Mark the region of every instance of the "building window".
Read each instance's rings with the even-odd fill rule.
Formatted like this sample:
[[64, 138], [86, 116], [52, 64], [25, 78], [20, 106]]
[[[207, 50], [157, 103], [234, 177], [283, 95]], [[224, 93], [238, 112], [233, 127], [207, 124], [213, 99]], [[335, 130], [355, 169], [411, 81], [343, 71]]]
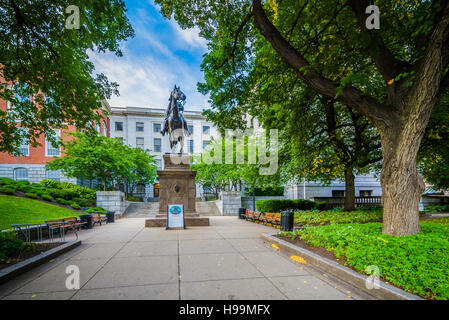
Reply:
[[22, 143], [19, 147], [17, 151], [19, 151], [14, 155], [17, 156], [29, 156], [29, 143], [28, 128], [19, 128], [17, 129], [21, 131], [21, 135], [23, 135], [22, 139]]
[[123, 131], [123, 122], [115, 122], [115, 131]]
[[210, 126], [203, 126], [203, 134], [208, 135], [210, 134]]
[[332, 190], [332, 197], [344, 197], [345, 195], [345, 191], [343, 190]]
[[360, 190], [359, 193], [360, 197], [370, 197], [372, 194], [372, 190]]
[[[47, 140], [47, 138], [45, 139], [46, 149], [46, 155], [47, 157], [54, 156], [60, 156], [60, 147], [58, 146], [55, 147], [51, 142]], [[57, 141], [60, 137], [60, 130], [54, 130]]]
[[154, 123], [153, 126], [153, 132], [157, 133], [161, 132], [161, 124], [159, 123]]
[[136, 122], [136, 132], [143, 132], [144, 130], [144, 123], [142, 122]]
[[102, 132], [103, 136], [105, 136], [106, 138], [107, 134], [106, 123], [103, 123], [103, 125], [102, 129], [103, 133]]
[[154, 138], [154, 151], [157, 152], [161, 152], [161, 139], [159, 138]]
[[14, 180], [18, 181], [21, 180], [28, 180], [28, 170], [25, 168], [15, 168], [14, 171]]
[[60, 181], [60, 171], [58, 170], [55, 171], [51, 170], [47, 170], [46, 173], [46, 178], [52, 180], [56, 181]]
[[98, 121], [96, 121], [95, 124], [95, 130], [99, 133], [101, 133], [101, 129]]
[[137, 137], [136, 140], [136, 147], [141, 149], [144, 150], [144, 138], [142, 137]]
[[203, 149], [206, 149], [209, 143], [209, 141], [208, 140], [204, 140], [203, 143]]
[[194, 129], [193, 125], [188, 125], [187, 128], [188, 126], [188, 130], [189, 134], [193, 134]]
[[189, 142], [189, 152], [192, 153], [194, 152], [194, 140], [190, 139]]

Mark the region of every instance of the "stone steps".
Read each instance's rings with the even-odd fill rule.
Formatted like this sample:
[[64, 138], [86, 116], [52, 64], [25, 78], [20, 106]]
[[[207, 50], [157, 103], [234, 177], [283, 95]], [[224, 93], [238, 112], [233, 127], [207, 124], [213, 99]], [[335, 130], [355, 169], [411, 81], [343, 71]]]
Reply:
[[221, 215], [219, 210], [217, 207], [215, 202], [211, 201], [209, 201], [204, 202], [196, 202], [196, 212], [201, 216], [219, 216]]

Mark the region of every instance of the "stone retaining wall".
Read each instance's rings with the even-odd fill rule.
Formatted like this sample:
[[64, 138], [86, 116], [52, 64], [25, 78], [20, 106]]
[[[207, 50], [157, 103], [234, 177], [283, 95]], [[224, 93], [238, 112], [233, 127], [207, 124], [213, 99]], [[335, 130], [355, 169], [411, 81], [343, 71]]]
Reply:
[[232, 191], [224, 191], [220, 193], [221, 204], [221, 208], [219, 208], [220, 211], [222, 215], [238, 215], [239, 207], [240, 209], [242, 205], [241, 196], [240, 192]]
[[116, 213], [121, 215], [126, 209], [125, 198], [125, 194], [120, 191], [96, 191], [96, 205], [103, 208], [108, 211], [112, 211]]

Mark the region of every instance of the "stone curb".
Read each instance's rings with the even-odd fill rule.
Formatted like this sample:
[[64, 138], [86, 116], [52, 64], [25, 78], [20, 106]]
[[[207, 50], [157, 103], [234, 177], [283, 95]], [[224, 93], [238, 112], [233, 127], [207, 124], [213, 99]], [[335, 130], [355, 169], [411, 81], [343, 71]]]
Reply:
[[310, 251], [278, 238], [271, 234], [263, 234], [262, 237], [269, 242], [277, 244], [281, 249], [293, 254], [301, 256], [310, 264], [318, 267], [322, 270], [329, 273], [353, 285], [367, 293], [380, 299], [389, 300], [426, 300], [420, 297], [404, 291], [379, 280], [379, 288], [370, 290], [366, 288], [366, 280], [368, 276], [363, 275], [347, 267], [343, 266], [336, 262], [321, 256]]
[[66, 252], [82, 244], [80, 239], [76, 241], [71, 241], [63, 244], [55, 248], [49, 250], [26, 260], [22, 261], [4, 269], [0, 270], [0, 284], [4, 283], [16, 277], [21, 274], [26, 272]]

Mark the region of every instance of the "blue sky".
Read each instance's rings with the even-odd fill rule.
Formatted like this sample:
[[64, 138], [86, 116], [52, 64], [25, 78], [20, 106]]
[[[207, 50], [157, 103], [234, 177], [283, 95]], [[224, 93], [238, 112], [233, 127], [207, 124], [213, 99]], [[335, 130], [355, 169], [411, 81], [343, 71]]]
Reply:
[[123, 56], [119, 58], [110, 53], [89, 53], [90, 59], [94, 64], [97, 72], [103, 72], [110, 81], [116, 81], [119, 85], [120, 96], [108, 100], [112, 106], [122, 106], [145, 107], [166, 108], [168, 103], [168, 97], [175, 84], [181, 86], [181, 90], [187, 95], [186, 110], [201, 110], [208, 107], [208, 97], [197, 92], [197, 82], [202, 82], [204, 78], [200, 68], [202, 57], [207, 48], [205, 40], [198, 36], [198, 30], [194, 29], [182, 30], [174, 20], [167, 20], [160, 14], [158, 6], [151, 0], [135, 1], [125, 1], [128, 10], [127, 15], [135, 31], [135, 37], [121, 44]]

